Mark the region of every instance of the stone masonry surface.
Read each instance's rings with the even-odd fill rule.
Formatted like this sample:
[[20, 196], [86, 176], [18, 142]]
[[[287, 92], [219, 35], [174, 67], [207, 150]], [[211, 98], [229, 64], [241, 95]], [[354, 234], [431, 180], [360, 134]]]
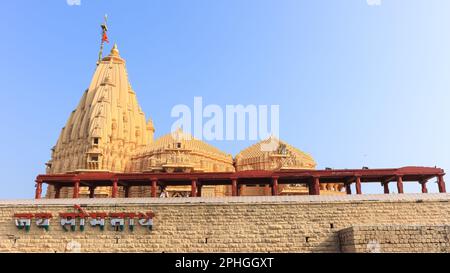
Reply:
[[425, 225], [376, 225], [372, 226], [356, 226], [342, 230], [339, 234], [341, 249], [342, 252], [374, 252], [372, 253], [389, 252], [450, 252], [450, 243], [449, 239], [450, 233], [450, 225], [433, 226]]
[[[274, 196], [252, 197], [198, 198], [150, 198], [128, 199], [75, 199], [7, 200], [0, 201], [0, 252], [208, 252], [389, 252], [449, 252], [450, 194], [392, 194], [385, 195], [313, 196]], [[75, 212], [74, 205], [81, 205], [86, 212], [146, 212], [152, 210], [155, 214], [153, 231], [137, 226], [133, 232], [126, 229], [122, 232], [113, 230], [108, 221], [104, 232], [87, 224], [84, 231], [66, 232], [60, 227], [59, 212]], [[37, 228], [33, 223], [30, 232], [16, 229], [13, 214], [18, 213], [44, 213], [53, 213], [49, 231]]]

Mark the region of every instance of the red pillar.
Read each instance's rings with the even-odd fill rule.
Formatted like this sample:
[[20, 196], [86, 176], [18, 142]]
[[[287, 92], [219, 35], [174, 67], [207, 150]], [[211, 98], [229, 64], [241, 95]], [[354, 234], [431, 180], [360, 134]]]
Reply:
[[418, 182], [422, 185], [421, 186], [422, 193], [428, 193], [427, 184], [426, 186], [427, 181], [425, 180]]
[[55, 199], [59, 199], [60, 197], [61, 186], [54, 186], [55, 192]]
[[356, 179], [356, 193], [360, 195], [361, 193], [362, 195], [361, 184], [361, 177], [357, 176]]
[[446, 189], [444, 180], [443, 175], [438, 175], [438, 184], [439, 192], [442, 193], [446, 193]]
[[238, 179], [233, 178], [232, 181], [232, 196], [238, 196], [237, 180]]
[[193, 179], [191, 182], [191, 197], [196, 197], [197, 193], [197, 180]]
[[403, 183], [402, 176], [397, 176], [397, 186], [398, 192], [399, 194], [403, 194], [404, 192], [403, 187]]
[[278, 177], [273, 177], [272, 180], [272, 194], [273, 196], [277, 196], [278, 194]]
[[80, 184], [80, 180], [75, 180], [74, 182], [73, 197], [74, 199], [79, 198], [79, 192]]
[[89, 186], [89, 198], [95, 198], [95, 187], [91, 186], [90, 188]]
[[384, 182], [383, 184], [384, 190], [384, 194], [389, 194], [390, 193], [389, 186], [389, 182]]
[[346, 189], [346, 193], [347, 195], [351, 195], [352, 194], [351, 187], [351, 183], [346, 183], [345, 185]]
[[312, 184], [310, 184], [309, 193], [311, 195], [320, 195], [320, 178], [318, 177], [313, 177]]
[[116, 178], [113, 179], [112, 194], [112, 198], [117, 198], [118, 192], [118, 179]]
[[157, 184], [158, 180], [156, 178], [152, 178], [151, 181], [151, 197], [156, 198], [157, 196]]
[[201, 183], [197, 182], [197, 197], [201, 197], [202, 186]]
[[40, 180], [36, 180], [36, 184], [35, 199], [41, 199], [42, 189], [42, 183], [44, 183]]

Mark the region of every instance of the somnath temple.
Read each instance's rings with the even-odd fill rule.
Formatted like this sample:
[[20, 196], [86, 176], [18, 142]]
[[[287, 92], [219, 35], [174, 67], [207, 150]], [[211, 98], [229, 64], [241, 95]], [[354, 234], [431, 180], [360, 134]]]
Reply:
[[[352, 183], [357, 194], [362, 194], [361, 183], [380, 183], [386, 194], [390, 192], [389, 183], [395, 181], [398, 193], [403, 193], [403, 182], [412, 181], [421, 184], [424, 194], [428, 191], [426, 184], [431, 178], [437, 177], [439, 192], [445, 192], [444, 171], [438, 168], [418, 167], [409, 167], [389, 169], [380, 169], [336, 170], [332, 169], [316, 170], [316, 162], [310, 155], [282, 141], [272, 137], [245, 149], [234, 157], [218, 149], [179, 130], [154, 139], [155, 127], [151, 119], [147, 119], [137, 100], [136, 94], [129, 81], [125, 61], [120, 55], [116, 44], [109, 55], [100, 59], [90, 85], [83, 95], [77, 107], [71, 114], [52, 152], [51, 160], [47, 164], [47, 174], [37, 176], [36, 199], [41, 197], [43, 183], [49, 184], [45, 198], [158, 197], [163, 193], [165, 197], [285, 195], [320, 194], [352, 194]], [[274, 149], [265, 149], [262, 145], [272, 145]]]
[[403, 193], [403, 181], [414, 181], [421, 184], [423, 193], [428, 192], [426, 183], [432, 178], [436, 177], [440, 193], [445, 191], [444, 170], [437, 168], [418, 167], [372, 170], [365, 168], [358, 170], [335, 170], [328, 168], [324, 170], [315, 170], [316, 162], [310, 155], [274, 137], [259, 142], [243, 150], [234, 157], [178, 129], [154, 140], [155, 127], [151, 119], [147, 119], [137, 100], [136, 94], [129, 81], [125, 60], [121, 57], [116, 43], [107, 56], [103, 58], [104, 42], [108, 42], [106, 17], [103, 25], [101, 45], [97, 67], [90, 84], [84, 93], [76, 109], [72, 112], [53, 149], [50, 161], [46, 162], [47, 174], [38, 176], [36, 180], [36, 199], [40, 199], [44, 183], [48, 184], [46, 198], [71, 198], [87, 197], [91, 198], [112, 197], [208, 197], [239, 196], [325, 194], [352, 194], [352, 183], [357, 194], [362, 194], [361, 183], [380, 182], [384, 189], [384, 193], [390, 193], [389, 183], [396, 181], [397, 193]]
[[[242, 151], [235, 158], [224, 152], [179, 130], [165, 135], [154, 140], [155, 129], [151, 118], [147, 121], [144, 113], [138, 103], [136, 95], [129, 82], [124, 60], [119, 54], [118, 48], [115, 44], [109, 55], [102, 59], [99, 63], [89, 87], [84, 93], [76, 109], [72, 112], [66, 125], [62, 130], [56, 145], [53, 149], [52, 157], [47, 166], [49, 175], [64, 174], [135, 173], [147, 174], [176, 173], [234, 173], [238, 171], [262, 171], [306, 169], [314, 169], [316, 165], [311, 156], [277, 139], [277, 150], [263, 152], [259, 143]], [[140, 197], [148, 196], [151, 191], [150, 187], [140, 186], [129, 190], [121, 186], [114, 195], [113, 188], [100, 186], [93, 188], [94, 193], [89, 193], [89, 187], [80, 187], [78, 196], [89, 195], [97, 197], [121, 196]], [[221, 196], [232, 195], [231, 186], [222, 185], [204, 186], [202, 196]], [[73, 188], [50, 185], [46, 194], [47, 198], [62, 197], [73, 197]], [[190, 187], [174, 186], [166, 188], [170, 196], [188, 196], [192, 191]], [[268, 188], [251, 184], [246, 190], [241, 189], [241, 195], [256, 195], [267, 194]], [[332, 184], [322, 191], [339, 192], [343, 186], [339, 184]], [[306, 189], [300, 186], [295, 192], [304, 193]], [[157, 195], [162, 191], [160, 186]]]

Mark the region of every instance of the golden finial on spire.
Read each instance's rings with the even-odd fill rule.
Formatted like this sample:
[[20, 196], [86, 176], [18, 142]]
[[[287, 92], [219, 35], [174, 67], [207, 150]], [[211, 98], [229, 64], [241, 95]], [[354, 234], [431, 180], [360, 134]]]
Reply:
[[119, 56], [119, 52], [116, 42], [111, 50], [111, 53], [109, 53], [113, 56]]

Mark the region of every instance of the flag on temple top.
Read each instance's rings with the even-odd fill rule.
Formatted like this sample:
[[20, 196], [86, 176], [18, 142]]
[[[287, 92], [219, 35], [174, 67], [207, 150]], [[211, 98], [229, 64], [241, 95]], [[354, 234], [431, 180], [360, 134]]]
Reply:
[[109, 43], [108, 37], [106, 32], [103, 32], [102, 42], [106, 42]]

